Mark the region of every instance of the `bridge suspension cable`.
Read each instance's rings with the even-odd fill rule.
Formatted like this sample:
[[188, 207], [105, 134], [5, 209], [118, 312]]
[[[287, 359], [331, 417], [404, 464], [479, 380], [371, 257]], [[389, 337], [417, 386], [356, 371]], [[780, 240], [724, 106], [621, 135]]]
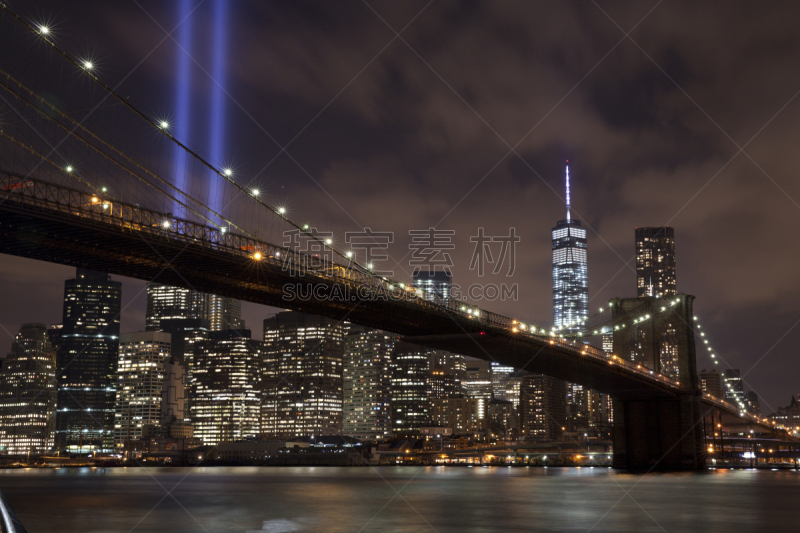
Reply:
[[240, 192], [306, 236], [340, 257], [346, 262], [354, 266], [364, 274], [381, 278], [372, 273], [369, 268], [361, 264], [354, 258], [336, 249], [331, 241], [319, 237], [312, 232], [307, 224], [302, 225], [294, 222], [286, 216], [285, 210], [280, 207], [273, 207], [258, 198], [258, 194], [249, 191], [234, 181], [230, 169], [219, 169], [171, 134], [161, 125], [161, 121], [153, 119], [132, 104], [99, 78], [95, 73], [94, 64], [85, 61], [81, 63], [60, 47], [53, 41], [51, 32], [42, 30], [42, 26], [38, 28], [24, 19], [5, 4], [0, 2], [0, 7], [32, 34], [49, 45], [52, 50], [108, 93], [137, 116], [148, 124], [157, 132], [164, 136], [214, 173], [235, 187]]
[[[106, 141], [83, 125], [70, 117], [50, 102], [37, 94], [7, 73], [0, 69], [0, 77], [5, 77], [38, 101], [38, 105], [47, 107], [52, 114], [45, 113], [42, 109], [24, 97], [5, 83], [0, 80], [0, 87], [20, 100], [38, 113], [44, 118], [51, 121], [67, 133], [83, 143], [142, 182], [151, 187], [201, 218], [213, 225], [217, 223], [168, 192], [160, 188], [139, 176], [132, 170], [110, 156], [84, 138], [75, 133], [76, 128], [82, 131], [95, 140], [171, 189], [176, 191], [192, 202], [203, 207], [226, 223], [251, 237], [256, 236], [223, 215], [215, 211], [145, 166]], [[57, 114], [74, 126], [71, 130], [56, 119], [53, 114]], [[57, 164], [40, 154], [35, 154], [57, 168]], [[100, 189], [100, 187], [83, 180], [79, 181], [96, 189]]]

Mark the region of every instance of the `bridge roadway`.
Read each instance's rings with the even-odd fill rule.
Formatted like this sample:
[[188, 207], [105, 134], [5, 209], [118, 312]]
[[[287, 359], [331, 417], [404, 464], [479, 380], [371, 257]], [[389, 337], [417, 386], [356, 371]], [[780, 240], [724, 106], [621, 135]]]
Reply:
[[[255, 239], [225, 231], [80, 190], [0, 171], [0, 253], [97, 270], [143, 280], [184, 287], [265, 305], [311, 313], [395, 332], [422, 346], [443, 349], [566, 380], [604, 392], [620, 400], [674, 398], [681, 390], [680, 383], [585, 344], [524, 331], [516, 321], [460, 302], [434, 303], [418, 297], [411, 287], [346, 266], [321, 263], [318, 259]], [[762, 424], [762, 420], [739, 413], [733, 404], [705, 395], [701, 401], [709, 408], [716, 407], [727, 414]], [[324, 297], [304, 297], [309, 287]], [[290, 286], [295, 288], [293, 298], [284, 289]]]

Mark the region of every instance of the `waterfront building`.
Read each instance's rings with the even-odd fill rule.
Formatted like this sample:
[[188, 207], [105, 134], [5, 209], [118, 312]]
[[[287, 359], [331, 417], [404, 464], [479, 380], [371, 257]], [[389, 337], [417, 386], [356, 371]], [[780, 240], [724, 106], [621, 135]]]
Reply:
[[674, 296], [677, 292], [676, 285], [676, 272], [674, 228], [667, 227], [644, 227], [635, 229], [636, 255], [637, 297], [651, 296], [656, 297]]
[[166, 364], [170, 357], [171, 334], [157, 331], [144, 331], [120, 334], [115, 409], [114, 442], [117, 448], [128, 448], [131, 441], [141, 440], [143, 426], [147, 424], [158, 424], [162, 417], [162, 393]]
[[110, 279], [109, 274], [78, 268], [74, 279], [66, 280], [65, 285], [60, 347], [57, 353], [57, 377], [58, 387], [56, 444], [58, 449], [74, 453], [109, 452], [113, 450], [115, 414], [116, 380], [117, 363], [119, 351], [119, 319], [121, 307], [121, 283]]
[[344, 398], [343, 403], [343, 432], [345, 436], [372, 440], [392, 437], [391, 413], [391, 391], [392, 363], [391, 354], [398, 335], [359, 326], [352, 326], [345, 338], [343, 379]]
[[263, 370], [264, 390], [262, 409], [262, 433], [269, 438], [293, 438], [297, 436], [343, 435], [343, 389], [344, 339], [349, 327], [348, 323], [299, 312], [283, 312], [264, 320], [264, 347], [265, 353]]
[[520, 434], [525, 440], [535, 442], [544, 442], [555, 441], [561, 438], [566, 418], [564, 397], [566, 397], [565, 382], [542, 374], [531, 374], [524, 377], [521, 388], [520, 415]]
[[56, 378], [55, 353], [49, 340], [47, 326], [35, 322], [22, 325], [12, 344], [10, 352], [4, 360], [0, 372], [0, 453], [21, 455], [26, 454], [40, 455], [50, 452], [54, 445], [57, 389]]
[[481, 398], [472, 398], [460, 394], [451, 397], [429, 400], [429, 414], [432, 427], [450, 428], [452, 435], [472, 437], [489, 428], [489, 421], [486, 416], [488, 402]]
[[410, 343], [400, 341], [395, 344], [392, 354], [392, 398], [391, 402], [392, 416], [392, 431], [395, 436], [410, 437], [418, 437], [420, 428], [429, 425], [430, 411], [430, 405], [428, 392], [429, 362], [432, 350]]
[[518, 436], [519, 426], [519, 420], [517, 410], [511, 401], [495, 398], [489, 403], [489, 416], [491, 423], [492, 432], [498, 436], [512, 438]]
[[210, 445], [258, 437], [260, 433], [260, 410], [262, 395], [262, 371], [264, 348], [260, 341], [252, 340], [250, 330], [213, 331], [209, 339], [195, 342], [193, 357], [193, 379], [190, 385], [192, 406], [191, 418], [195, 436], [201, 439], [203, 444]]

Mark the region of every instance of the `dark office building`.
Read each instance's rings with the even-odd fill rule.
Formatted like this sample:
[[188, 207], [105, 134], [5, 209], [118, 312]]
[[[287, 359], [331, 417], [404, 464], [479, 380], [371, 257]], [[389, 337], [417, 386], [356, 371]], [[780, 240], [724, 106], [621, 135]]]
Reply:
[[636, 247], [637, 297], [652, 296], [664, 297], [677, 294], [676, 283], [676, 268], [674, 228], [668, 227], [644, 227], [635, 229]]
[[546, 442], [555, 441], [561, 438], [566, 419], [566, 408], [565, 404], [566, 390], [566, 382], [541, 374], [531, 374], [524, 377], [521, 388], [520, 408], [519, 412], [521, 429], [520, 433], [522, 438], [527, 441], [538, 442]]
[[61, 450], [76, 453], [113, 450], [116, 374], [119, 345], [121, 298], [121, 283], [110, 279], [109, 274], [78, 268], [75, 279], [66, 280], [65, 287], [61, 339], [61, 343], [57, 356], [58, 401], [56, 446]]
[[723, 393], [722, 380], [720, 373], [715, 369], [707, 370], [703, 369], [699, 374], [702, 391], [718, 398], [723, 399], [724, 397]]

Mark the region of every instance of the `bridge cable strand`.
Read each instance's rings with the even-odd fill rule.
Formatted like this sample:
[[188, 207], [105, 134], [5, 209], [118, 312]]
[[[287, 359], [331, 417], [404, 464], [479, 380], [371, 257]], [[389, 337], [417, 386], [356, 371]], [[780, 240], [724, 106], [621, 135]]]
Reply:
[[[564, 338], [579, 338], [587, 336], [593, 336], [610, 333], [613, 333], [613, 329], [609, 331], [603, 331], [601, 330], [607, 326], [612, 326], [622, 324], [632, 317], [629, 315], [615, 319], [613, 318], [592, 326], [580, 331], [563, 335]], [[587, 322], [603, 313], [603, 310], [591, 316], [586, 320]], [[635, 311], [647, 304], [643, 303], [630, 310]], [[593, 329], [598, 331], [596, 333], [592, 333]]]
[[199, 162], [230, 183], [247, 197], [252, 199], [281, 219], [313, 240], [355, 266], [364, 274], [380, 279], [382, 278], [375, 274], [352, 258], [348, 257], [302, 226], [294, 222], [274, 208], [252, 195], [224, 172], [220, 170], [158, 125], [156, 121], [150, 118], [102, 81], [92, 72], [84, 67], [67, 53], [55, 44], [48, 36], [44, 35], [5, 4], [0, 1], [0, 8], [7, 12], [30, 32], [47, 43], [55, 52], [92, 80], [140, 118], [192, 156]]
[[[206, 221], [214, 227], [217, 223], [166, 191], [138, 175], [132, 170], [110, 156], [84, 138], [76, 134], [74, 129], [70, 129], [8, 86], [0, 80], [0, 87], [16, 97], [33, 109], [44, 118], [49, 120], [56, 124], [70, 135], [79, 140], [136, 178]], [[206, 207], [203, 203], [177, 187], [165, 179], [125, 154], [120, 150], [107, 142], [90, 130], [67, 115], [45, 99], [35, 93], [30, 89], [4, 71], [0, 70], [0, 77], [6, 77], [38, 100], [41, 104], [49, 107], [53, 112], [57, 113], [93, 138], [133, 164], [162, 183], [179, 192], [186, 198], [198, 205]], [[257, 236], [210, 208], [206, 208], [223, 221], [254, 238]]]
[[[37, 151], [33, 146], [29, 146], [18, 140], [14, 137], [6, 133], [0, 128], [0, 136], [5, 137], [15, 144], [19, 146], [33, 155], [48, 163], [58, 170], [63, 172], [63, 167]], [[80, 177], [75, 171], [71, 171], [68, 175], [72, 176], [82, 183], [86, 185], [91, 189], [98, 189], [100, 188]], [[14, 173], [10, 173], [0, 169], [0, 172], [7, 174], [16, 174]]]

